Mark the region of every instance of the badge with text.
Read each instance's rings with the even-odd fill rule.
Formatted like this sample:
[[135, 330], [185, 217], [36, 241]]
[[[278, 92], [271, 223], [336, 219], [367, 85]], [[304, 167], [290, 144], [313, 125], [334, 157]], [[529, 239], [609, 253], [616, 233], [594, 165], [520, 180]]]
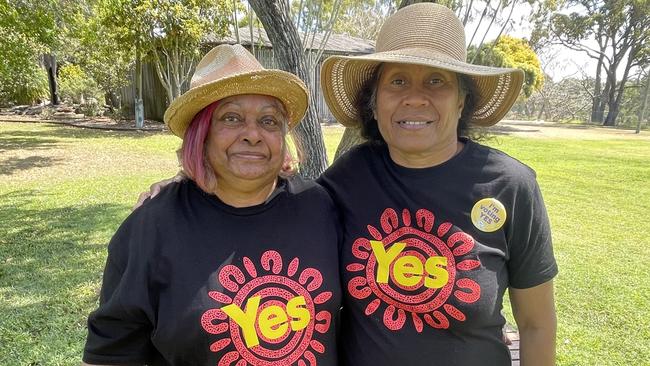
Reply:
[[471, 213], [471, 220], [475, 227], [484, 232], [493, 232], [499, 229], [504, 225], [507, 216], [505, 208], [501, 202], [494, 198], [485, 198], [478, 201], [473, 207]]

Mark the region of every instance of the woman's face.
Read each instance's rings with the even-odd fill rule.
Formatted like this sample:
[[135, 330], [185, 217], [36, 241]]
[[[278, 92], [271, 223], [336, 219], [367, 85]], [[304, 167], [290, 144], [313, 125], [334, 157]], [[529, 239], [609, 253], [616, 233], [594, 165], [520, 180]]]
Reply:
[[223, 188], [227, 185], [240, 185], [244, 183], [259, 182], [263, 184], [275, 181], [284, 161], [285, 149], [285, 141], [284, 137], [287, 123], [286, 116], [282, 103], [274, 97], [262, 95], [239, 95], [226, 98], [221, 100], [212, 115], [211, 127], [206, 140], [206, 154], [209, 162], [215, 173], [219, 185]]
[[465, 100], [460, 97], [457, 75], [453, 72], [425, 66], [404, 64], [383, 64], [378, 82], [376, 104], [374, 116], [378, 123], [379, 131], [389, 147], [390, 155], [396, 163], [409, 167], [419, 167], [436, 165], [451, 158], [457, 152], [457, 130], [458, 122]]

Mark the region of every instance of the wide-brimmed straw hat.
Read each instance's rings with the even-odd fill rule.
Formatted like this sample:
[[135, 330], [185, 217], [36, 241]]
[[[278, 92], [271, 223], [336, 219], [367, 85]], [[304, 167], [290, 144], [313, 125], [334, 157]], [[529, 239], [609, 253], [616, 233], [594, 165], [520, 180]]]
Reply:
[[360, 122], [356, 105], [357, 96], [361, 88], [372, 76], [377, 66], [382, 63], [396, 63], [422, 65], [443, 69], [469, 76], [475, 81], [478, 89], [478, 102], [470, 123], [481, 126], [490, 126], [498, 122], [509, 110], [518, 97], [524, 78], [523, 72], [517, 69], [489, 67], [470, 64], [466, 62], [466, 49], [464, 28], [461, 22], [451, 10], [441, 5], [432, 3], [418, 3], [403, 8], [386, 19], [378, 35], [375, 53], [361, 56], [332, 56], [324, 61], [321, 71], [321, 83], [325, 99], [334, 117], [342, 124], [349, 127], [358, 127]]
[[213, 102], [232, 96], [246, 94], [258, 94], [272, 96], [278, 99], [283, 103], [289, 117], [289, 130], [297, 125], [303, 118], [308, 106], [308, 93], [304, 83], [295, 75], [285, 71], [263, 68], [253, 55], [240, 45], [219, 45], [212, 49], [201, 59], [191, 80], [190, 89], [171, 103], [164, 115], [164, 121], [174, 134], [182, 138], [187, 128], [197, 113]]

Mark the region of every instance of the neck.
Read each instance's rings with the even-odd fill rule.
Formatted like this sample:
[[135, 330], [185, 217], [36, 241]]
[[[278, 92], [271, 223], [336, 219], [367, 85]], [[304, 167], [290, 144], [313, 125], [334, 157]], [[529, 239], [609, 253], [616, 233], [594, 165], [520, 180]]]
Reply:
[[275, 179], [261, 184], [248, 181], [236, 182], [236, 184], [230, 184], [222, 180], [218, 181], [216, 189], [212, 192], [223, 202], [231, 206], [240, 208], [253, 206], [261, 204], [269, 198], [275, 189], [277, 182], [277, 176]]
[[399, 165], [408, 168], [426, 168], [439, 165], [449, 160], [456, 155], [463, 149], [464, 143], [460, 141], [454, 141], [435, 150], [424, 153], [406, 154], [389, 147], [389, 154], [392, 160]]

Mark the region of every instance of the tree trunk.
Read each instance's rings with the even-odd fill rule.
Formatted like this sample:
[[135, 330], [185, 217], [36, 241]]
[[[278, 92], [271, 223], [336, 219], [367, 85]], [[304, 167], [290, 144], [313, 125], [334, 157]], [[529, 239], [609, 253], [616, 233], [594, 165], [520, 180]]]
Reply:
[[602, 92], [601, 71], [603, 66], [603, 62], [604, 54], [601, 52], [599, 59], [598, 59], [596, 75], [595, 79], [593, 97], [591, 117], [591, 122], [594, 123], [599, 123], [599, 124], [603, 122], [603, 114], [599, 112], [601, 111]]
[[[250, 0], [249, 2], [263, 25], [272, 44], [275, 58], [280, 68], [293, 73], [303, 80], [309, 80], [309, 72], [307, 68], [304, 55], [301, 51], [302, 47], [297, 30], [290, 17], [290, 10], [285, 0]], [[327, 159], [323, 136], [314, 104], [310, 103], [306, 115], [301, 124], [298, 125], [294, 131], [296, 142], [300, 154], [300, 174], [307, 178], [317, 178], [327, 167]]]
[[646, 83], [644, 91], [642, 98], [642, 103], [639, 112], [637, 126], [635, 133], [636, 131], [637, 135], [640, 131], [641, 125], [644, 119], [645, 111], [647, 105], [649, 100], [650, 88], [650, 68], [649, 71], [647, 78], [646, 76]]
[[546, 115], [545, 114], [546, 106], [546, 102], [544, 101], [543, 100], [542, 105], [537, 115], [537, 120], [542, 120], [542, 116]]
[[140, 48], [138, 43], [136, 47], [135, 79], [135, 99], [134, 103], [135, 115], [135, 124], [137, 128], [142, 128], [144, 124], [144, 109], [142, 95], [142, 66], [141, 53]]
[[54, 54], [44, 54], [44, 63], [47, 71], [48, 77], [48, 81], [50, 93], [50, 99], [51, 105], [59, 105], [60, 102], [58, 93], [57, 74], [57, 67], [56, 58]]
[[637, 56], [638, 49], [636, 45], [632, 46], [632, 47], [628, 57], [624, 72], [619, 84], [618, 89], [615, 93], [615, 97], [612, 97], [613, 101], [610, 101], [609, 112], [606, 121], [611, 121], [611, 126], [615, 126], [616, 122], [620, 109], [620, 107], [625, 89], [625, 86], [629, 77], [629, 73], [631, 69], [633, 63]]
[[340, 156], [355, 146], [366, 141], [360, 134], [360, 128], [345, 128], [345, 130], [341, 140], [337, 148], [335, 155], [334, 160], [338, 159]]
[[594, 86], [593, 98], [591, 116], [591, 122], [600, 124], [603, 122], [605, 105], [603, 96], [605, 92], [602, 89], [602, 71], [604, 67], [605, 55], [609, 39], [603, 35], [602, 29], [602, 25], [599, 25], [597, 35], [598, 33], [597, 39], [599, 47], [599, 55], [597, 64], [595, 81]]
[[606, 104], [609, 108], [607, 116], [604, 120], [603, 126], [608, 126], [612, 127], [615, 126], [615, 120], [618, 114], [615, 101], [616, 89], [616, 70], [618, 66], [618, 63], [612, 63], [607, 71], [607, 83], [606, 88], [607, 92], [605, 95], [607, 99], [603, 101], [603, 104], [607, 103]]

